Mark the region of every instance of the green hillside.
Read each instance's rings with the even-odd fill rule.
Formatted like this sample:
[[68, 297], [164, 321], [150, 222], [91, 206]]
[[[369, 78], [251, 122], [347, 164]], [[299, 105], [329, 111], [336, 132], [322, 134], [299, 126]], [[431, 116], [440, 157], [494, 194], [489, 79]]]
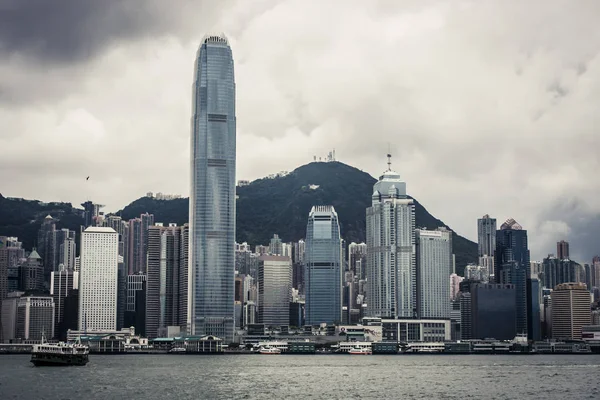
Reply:
[[[300, 167], [285, 176], [257, 180], [246, 186], [238, 188], [236, 240], [254, 245], [268, 243], [273, 234], [277, 234], [285, 241], [296, 241], [305, 237], [308, 214], [313, 205], [333, 205], [338, 213], [342, 235], [348, 243], [365, 241], [365, 210], [370, 205], [373, 185], [376, 181], [372, 176], [355, 168], [339, 162], [315, 162]], [[0, 235], [17, 236], [24, 242], [24, 246], [29, 249], [35, 245], [38, 229], [44, 217], [49, 214], [58, 220], [57, 228], [68, 228], [78, 232], [82, 221], [81, 212], [68, 203], [42, 203], [38, 201], [5, 198], [0, 195]], [[137, 217], [144, 212], [154, 214], [157, 222], [182, 224], [188, 222], [189, 202], [187, 198], [171, 200], [157, 200], [146, 196], [136, 200], [117, 213], [125, 220]], [[458, 272], [462, 272], [463, 266], [477, 260], [477, 245], [454, 233], [453, 242]], [[416, 226], [431, 229], [446, 225], [440, 220], [433, 216], [415, 198]]]
[[[250, 185], [238, 188], [236, 241], [253, 244], [267, 244], [275, 232], [285, 241], [296, 241], [305, 237], [308, 214], [313, 205], [333, 205], [339, 215], [342, 236], [349, 242], [365, 242], [366, 216], [366, 208], [370, 206], [373, 186], [376, 181], [372, 176], [355, 168], [339, 162], [314, 162], [298, 168], [286, 176], [255, 180]], [[174, 222], [180, 224], [188, 222], [189, 204], [188, 199], [160, 200], [144, 197], [135, 201], [119, 212], [123, 219], [133, 218], [144, 212], [154, 213], [156, 222]], [[477, 245], [461, 236], [454, 234], [453, 241], [457, 264], [457, 268], [461, 273], [463, 265], [477, 261]], [[434, 217], [415, 199], [416, 219], [416, 226], [432, 229], [445, 225], [442, 221]]]

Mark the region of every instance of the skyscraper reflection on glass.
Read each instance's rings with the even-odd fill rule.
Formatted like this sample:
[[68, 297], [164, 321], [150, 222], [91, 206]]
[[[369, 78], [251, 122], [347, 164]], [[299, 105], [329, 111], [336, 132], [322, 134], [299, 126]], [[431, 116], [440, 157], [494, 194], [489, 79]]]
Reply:
[[236, 127], [234, 66], [231, 49], [227, 39], [223, 34], [204, 37], [197, 53], [193, 89], [193, 110], [191, 124], [190, 253], [188, 321], [190, 333], [197, 335], [214, 335], [232, 342], [234, 326], [235, 200]]

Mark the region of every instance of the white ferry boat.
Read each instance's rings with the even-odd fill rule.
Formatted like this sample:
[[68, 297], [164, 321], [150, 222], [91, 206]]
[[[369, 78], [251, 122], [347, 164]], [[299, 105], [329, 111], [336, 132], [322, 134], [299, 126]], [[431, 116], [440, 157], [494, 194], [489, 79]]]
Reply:
[[43, 336], [42, 338], [42, 342], [33, 346], [31, 361], [35, 366], [82, 366], [88, 363], [89, 348], [79, 343], [67, 343], [61, 342], [54, 344], [45, 343]]
[[187, 351], [185, 347], [174, 347], [168, 352], [171, 353], [186, 353]]
[[355, 348], [351, 348], [348, 352], [348, 354], [359, 355], [368, 355], [372, 354], [372, 351], [369, 349], [368, 348], [354, 347]]
[[281, 354], [281, 350], [277, 348], [269, 346], [264, 346], [266, 347], [262, 347], [259, 352], [261, 354], [273, 355], [274, 354]]

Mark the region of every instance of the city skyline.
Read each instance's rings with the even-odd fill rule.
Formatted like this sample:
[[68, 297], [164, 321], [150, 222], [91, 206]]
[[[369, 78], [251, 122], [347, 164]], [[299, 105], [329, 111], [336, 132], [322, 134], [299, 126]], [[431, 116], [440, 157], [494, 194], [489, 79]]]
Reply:
[[[290, 398], [407, 397], [536, 398], [541, 389], [550, 398], [593, 398], [599, 391], [590, 378], [600, 353], [600, 202], [600, 188], [596, 104], [600, 99], [600, 2], [588, 1], [369, 0], [171, 0], [38, 1], [6, 0], [0, 7], [0, 119], [7, 134], [0, 138], [0, 341], [2, 392], [13, 398], [125, 397], [130, 398]], [[69, 367], [81, 380], [43, 372], [48, 366]]]
[[[68, 41], [54, 19], [44, 18], [43, 38], [56, 38], [41, 47], [36, 32], [22, 32], [22, 26], [37, 26], [35, 12], [28, 12], [26, 1], [16, 4], [14, 21], [31, 21], [18, 26], [9, 23], [0, 31], [4, 60], [0, 112], [13, 136], [0, 150], [0, 175], [12, 177], [2, 185], [3, 195], [75, 202], [90, 197], [114, 210], [150, 190], [187, 195], [187, 173], [190, 59], [205, 31], [226, 31], [238, 56], [237, 81], [240, 86], [239, 113], [239, 179], [251, 179], [294, 168], [335, 147], [337, 157], [377, 176], [381, 170], [380, 156], [392, 142], [398, 170], [412, 183], [410, 192], [460, 233], [474, 240], [476, 229], [469, 221], [491, 211], [500, 221], [512, 215], [530, 230], [532, 249], [550, 248], [559, 236], [586, 249], [599, 226], [595, 219], [599, 186], [591, 175], [599, 164], [591, 152], [598, 140], [591, 130], [594, 112], [592, 95], [598, 64], [593, 56], [598, 45], [592, 18], [597, 6], [588, 3], [568, 8], [558, 1], [531, 12], [533, 5], [472, 4], [465, 9], [443, 1], [395, 6], [362, 2], [323, 9], [290, 1], [279, 4], [272, 13], [269, 0], [261, 6], [227, 2], [218, 10], [206, 5], [198, 16], [193, 8], [149, 9], [142, 4], [135, 14], [122, 10], [127, 29], [106, 29], [106, 23], [113, 23], [103, 9], [82, 7], [71, 11], [99, 29], [92, 35], [70, 34]], [[285, 15], [316, 15], [313, 28], [301, 36], [293, 34], [298, 26]], [[263, 46], [263, 39], [277, 35], [285, 46]], [[170, 163], [155, 163], [156, 153], [170, 154]], [[565, 15], [573, 16], [559, 24], [538, 23]], [[40, 162], [56, 179], [41, 179]], [[570, 47], [571, 39], [583, 36], [592, 38]], [[140, 12], [155, 22], [140, 24]], [[565, 155], [556, 159], [543, 156], [558, 151]], [[81, 141], [89, 142], [85, 152], [79, 149]], [[365, 32], [353, 30], [353, 26], [366, 26]], [[380, 57], [380, 64], [366, 61]], [[357, 83], [349, 93], [348, 82]], [[383, 33], [390, 40], [377, 40]]]

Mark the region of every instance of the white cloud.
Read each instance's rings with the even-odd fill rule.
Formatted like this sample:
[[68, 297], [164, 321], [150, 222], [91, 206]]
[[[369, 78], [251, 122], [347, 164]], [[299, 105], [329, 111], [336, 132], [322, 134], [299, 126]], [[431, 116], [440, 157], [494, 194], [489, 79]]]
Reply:
[[[377, 176], [384, 168], [388, 142], [393, 146], [394, 166], [408, 183], [408, 190], [434, 214], [462, 234], [475, 239], [476, 219], [487, 212], [501, 221], [511, 216], [529, 230], [533, 259], [554, 251], [554, 242], [574, 234], [568, 222], [547, 215], [562, 198], [594, 199], [600, 195], [600, 184], [594, 175], [600, 166], [598, 155], [600, 116], [595, 110], [600, 99], [600, 32], [597, 2], [535, 1], [478, 2], [312, 1], [228, 2], [210, 23], [194, 24], [197, 15], [187, 2], [183, 24], [157, 34], [115, 42], [95, 58], [73, 66], [18, 69], [24, 64], [13, 58], [0, 63], [0, 87], [13, 87], [6, 79], [15, 79], [26, 90], [18, 103], [0, 102], [0, 118], [6, 122], [0, 141], [0, 179], [4, 195], [78, 202], [89, 196], [115, 210], [150, 190], [188, 194], [189, 127], [193, 57], [205, 30], [224, 30], [230, 38], [236, 63], [238, 126], [238, 178], [253, 179], [300, 165], [335, 148], [339, 159]], [[594, 216], [600, 212], [600, 203], [590, 201], [585, 215]], [[94, 177], [92, 187], [81, 190], [81, 175]], [[578, 253], [583, 258], [600, 249], [584, 248]], [[29, 94], [39, 89], [40, 98]]]

